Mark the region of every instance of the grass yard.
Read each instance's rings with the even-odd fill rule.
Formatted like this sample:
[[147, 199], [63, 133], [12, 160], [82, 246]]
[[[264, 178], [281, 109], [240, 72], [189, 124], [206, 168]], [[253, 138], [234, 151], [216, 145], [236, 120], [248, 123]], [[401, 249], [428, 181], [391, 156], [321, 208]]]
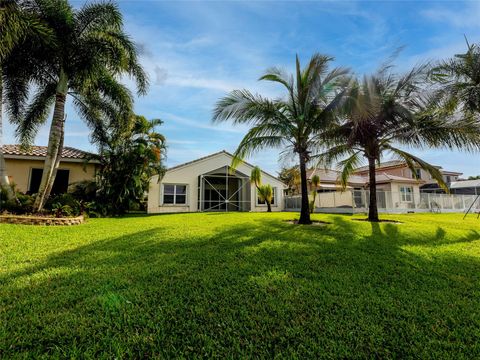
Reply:
[[480, 358], [480, 223], [473, 214], [464, 222], [459, 214], [386, 216], [403, 224], [355, 222], [353, 216], [315, 215], [314, 219], [328, 221], [332, 225], [303, 227], [283, 222], [298, 214], [212, 213], [136, 217], [113, 219], [91, 219], [87, 224], [75, 227], [42, 227], [0, 225], [0, 358], [173, 358], [253, 358], [464, 358]]

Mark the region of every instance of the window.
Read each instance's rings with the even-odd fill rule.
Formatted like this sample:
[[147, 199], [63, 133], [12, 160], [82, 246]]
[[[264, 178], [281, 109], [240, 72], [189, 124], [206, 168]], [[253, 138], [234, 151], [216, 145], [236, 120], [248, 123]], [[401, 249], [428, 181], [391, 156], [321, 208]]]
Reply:
[[[51, 192], [52, 195], [66, 193], [68, 189], [69, 181], [69, 170], [62, 169], [58, 169], [56, 175], [53, 186]], [[29, 194], [34, 194], [38, 192], [40, 185], [43, 173], [43, 169], [39, 168], [33, 168], [31, 171], [29, 184], [28, 191]]]
[[413, 188], [411, 187], [400, 187], [401, 201], [404, 202], [412, 202], [413, 200]]
[[171, 184], [163, 184], [163, 204], [170, 204], [175, 205], [186, 204], [186, 193], [187, 185]]
[[449, 183], [451, 182], [451, 176], [447, 175], [446, 178], [446, 182]]
[[[271, 203], [271, 205], [275, 205], [276, 191], [276, 187], [274, 187], [272, 188], [273, 192], [273, 195]], [[257, 195], [257, 205], [266, 205], [266, 202], [261, 200]]]
[[415, 176], [412, 177], [416, 179], [420, 179], [422, 178], [421, 173], [421, 169], [415, 169]]

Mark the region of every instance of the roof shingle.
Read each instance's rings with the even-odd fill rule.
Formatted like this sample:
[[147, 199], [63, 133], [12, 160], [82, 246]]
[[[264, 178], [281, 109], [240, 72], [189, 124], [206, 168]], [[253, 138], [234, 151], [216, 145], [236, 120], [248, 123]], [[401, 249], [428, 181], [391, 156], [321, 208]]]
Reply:
[[[2, 148], [4, 155], [23, 156], [46, 157], [47, 151], [47, 146], [32, 146], [26, 149], [23, 148], [19, 145], [3, 145]], [[61, 157], [65, 159], [93, 159], [98, 157], [98, 155], [78, 149], [70, 147], [64, 147], [62, 151]]]

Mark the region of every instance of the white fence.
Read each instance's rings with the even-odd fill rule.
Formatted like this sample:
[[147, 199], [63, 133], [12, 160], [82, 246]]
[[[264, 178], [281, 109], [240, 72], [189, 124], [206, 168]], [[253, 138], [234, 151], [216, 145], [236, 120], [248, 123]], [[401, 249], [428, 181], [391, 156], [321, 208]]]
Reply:
[[[388, 213], [427, 212], [466, 212], [473, 205], [471, 212], [476, 212], [480, 211], [480, 199], [475, 195], [441, 194], [425, 193], [406, 193], [377, 190], [377, 204], [379, 212]], [[360, 213], [368, 211], [369, 197], [369, 191], [365, 190], [347, 190], [343, 192], [332, 192], [318, 193], [315, 202], [315, 212], [342, 213]], [[285, 199], [285, 210], [295, 211], [300, 209], [301, 205], [301, 196], [287, 196]]]

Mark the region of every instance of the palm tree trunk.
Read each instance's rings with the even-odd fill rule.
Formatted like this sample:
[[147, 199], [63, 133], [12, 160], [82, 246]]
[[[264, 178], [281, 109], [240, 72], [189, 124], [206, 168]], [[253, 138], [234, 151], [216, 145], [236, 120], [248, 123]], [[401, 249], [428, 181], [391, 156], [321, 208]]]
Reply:
[[52, 177], [52, 181], [50, 181], [47, 188], [45, 192], [45, 199], [47, 199], [50, 197], [51, 191], [53, 187], [57, 172], [58, 169], [60, 164], [62, 151], [63, 150], [64, 140], [64, 123], [62, 123], [61, 136], [60, 143], [58, 148], [58, 152], [57, 154]]
[[304, 153], [300, 153], [299, 156], [300, 167], [301, 189], [301, 207], [300, 218], [298, 222], [300, 224], [311, 224], [309, 206], [308, 191], [307, 186], [306, 163], [306, 158]]
[[270, 201], [266, 201], [267, 205], [267, 212], [272, 212], [271, 208], [271, 204]]
[[6, 171], [6, 166], [3, 149], [3, 84], [2, 71], [0, 67], [0, 187], [6, 190], [7, 196], [7, 200], [13, 198], [14, 196], [12, 188], [10, 186], [8, 177]]
[[370, 191], [369, 198], [369, 208], [368, 221], [375, 222], [379, 222], [378, 213], [377, 201], [376, 190], [376, 175], [375, 162], [375, 158], [369, 156], [368, 160], [369, 166], [369, 187]]
[[50, 129], [48, 147], [46, 157], [44, 164], [43, 173], [39, 189], [33, 208], [37, 212], [42, 210], [48, 198], [47, 190], [52, 188], [56, 175], [55, 168], [57, 161], [57, 157], [61, 155], [61, 151], [60, 147], [62, 139], [65, 119], [65, 104], [68, 87], [68, 80], [66, 75], [61, 69], [57, 86], [56, 97], [52, 121]]

